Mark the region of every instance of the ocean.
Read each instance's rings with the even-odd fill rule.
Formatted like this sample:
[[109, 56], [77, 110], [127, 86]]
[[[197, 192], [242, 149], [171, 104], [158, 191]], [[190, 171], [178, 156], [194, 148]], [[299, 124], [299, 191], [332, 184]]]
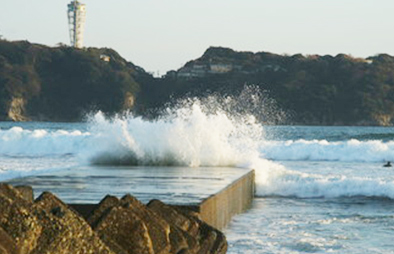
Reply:
[[0, 182], [21, 177], [49, 173], [66, 169], [71, 170], [88, 165], [166, 166], [199, 167], [235, 167], [254, 168], [256, 172], [256, 197], [250, 210], [235, 217], [225, 231], [229, 244], [229, 253], [394, 253], [394, 243], [391, 238], [394, 231], [394, 168], [384, 168], [383, 164], [394, 159], [394, 127], [336, 127], [280, 126], [265, 125], [250, 114], [231, 114], [227, 111], [216, 108], [208, 110], [198, 101], [192, 101], [186, 106], [168, 110], [165, 116], [154, 120], [148, 120], [128, 114], [108, 118], [99, 112], [88, 117], [83, 123], [26, 122], [22, 123], [0, 122]]
[[283, 126], [279, 127], [264, 127], [270, 135], [259, 149], [261, 156], [277, 163], [281, 167], [270, 171], [257, 184], [257, 193], [252, 208], [244, 214], [236, 216], [225, 231], [231, 246], [228, 253], [337, 253], [394, 253], [393, 231], [394, 227], [394, 168], [382, 166], [387, 162], [394, 160], [394, 127], [336, 127]]

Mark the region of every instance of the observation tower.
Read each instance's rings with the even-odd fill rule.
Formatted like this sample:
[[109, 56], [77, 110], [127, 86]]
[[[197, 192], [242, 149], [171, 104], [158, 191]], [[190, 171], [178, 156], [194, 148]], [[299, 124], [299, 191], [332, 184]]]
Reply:
[[68, 4], [68, 12], [67, 10], [68, 16], [69, 30], [71, 45], [72, 46], [76, 48], [82, 48], [83, 46], [83, 39], [85, 22], [86, 14], [86, 9], [85, 4], [83, 4], [76, 0], [77, 1], [73, 1]]

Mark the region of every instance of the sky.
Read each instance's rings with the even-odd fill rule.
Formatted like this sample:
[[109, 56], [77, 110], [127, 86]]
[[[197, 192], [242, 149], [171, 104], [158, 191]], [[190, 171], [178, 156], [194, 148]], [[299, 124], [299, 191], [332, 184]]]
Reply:
[[[113, 48], [127, 60], [157, 75], [162, 75], [170, 70], [179, 69], [187, 62], [201, 56], [208, 47], [213, 46], [228, 47], [238, 51], [267, 52], [292, 55], [300, 53], [305, 55], [316, 54], [323, 55], [350, 54], [355, 57], [369, 57], [383, 52], [394, 56], [394, 0], [388, 0], [175, 0], [81, 0], [87, 8], [84, 42], [85, 47], [104, 47]], [[72, 0], [1, 0], [0, 17], [0, 35], [9, 40], [27, 40], [33, 43], [55, 46], [59, 43], [69, 44], [67, 13], [67, 4]]]

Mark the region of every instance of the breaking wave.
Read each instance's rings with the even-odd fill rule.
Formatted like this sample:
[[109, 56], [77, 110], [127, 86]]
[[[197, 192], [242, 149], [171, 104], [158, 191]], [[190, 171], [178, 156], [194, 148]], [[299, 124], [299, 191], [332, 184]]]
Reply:
[[92, 148], [84, 155], [94, 164], [106, 164], [115, 165], [119, 164], [134, 165], [169, 165], [194, 167], [203, 166], [234, 166], [242, 164], [248, 158], [258, 156], [258, 144], [263, 135], [263, 127], [257, 123], [255, 118], [250, 116], [236, 120], [232, 119], [224, 112], [216, 112], [212, 114], [205, 113], [202, 106], [197, 102], [190, 107], [181, 108], [158, 120], [149, 121], [129, 115], [107, 119], [100, 112], [90, 119], [91, 131], [94, 135], [92, 142], [101, 145]]
[[370, 140], [362, 141], [354, 139], [343, 141], [311, 140], [302, 140], [272, 141], [265, 141], [260, 148], [260, 151], [266, 159], [284, 161], [288, 160], [295, 161], [332, 161], [355, 162], [381, 162], [394, 160], [394, 141]]
[[262, 197], [273, 196], [307, 198], [331, 198], [354, 197], [389, 198], [394, 200], [394, 178], [390, 175], [382, 175], [376, 174], [375, 176], [358, 174], [359, 175], [348, 175], [338, 172], [331, 174], [319, 174], [303, 173], [278, 167], [271, 169], [260, 168], [257, 174], [260, 176], [256, 178], [257, 195]]
[[1, 144], [0, 149], [0, 155], [12, 157], [26, 157], [49, 156], [71, 154], [77, 153], [85, 149], [86, 145], [85, 141], [92, 135], [88, 132], [83, 132], [79, 130], [55, 130], [39, 129], [31, 130], [20, 127], [13, 127], [6, 130], [0, 130], [0, 140]]
[[298, 161], [305, 162], [320, 161], [327, 162], [376, 163], [390, 160], [394, 161], [394, 141], [384, 140], [312, 140], [299, 139], [278, 140], [267, 138], [273, 135], [263, 125], [278, 122], [286, 115], [276, 107], [271, 100], [262, 99], [263, 94], [250, 87], [237, 98], [210, 96], [203, 99], [187, 99], [165, 110], [160, 118], [153, 120], [148, 120], [128, 114], [111, 117], [107, 117], [99, 112], [90, 116], [84, 128], [76, 129], [26, 129], [19, 127], [0, 129], [0, 156], [2, 160], [0, 167], [0, 180], [15, 175], [13, 168], [22, 166], [26, 168], [24, 175], [47, 168], [46, 163], [55, 168], [87, 164], [100, 165], [118, 165], [212, 167], [228, 166], [254, 168], [256, 172], [257, 196], [292, 196], [306, 198], [356, 196], [373, 196], [394, 198], [394, 178], [389, 176], [375, 176], [359, 174], [346, 174], [337, 170], [335, 174], [324, 174], [320, 172], [308, 173], [286, 168], [283, 161]]

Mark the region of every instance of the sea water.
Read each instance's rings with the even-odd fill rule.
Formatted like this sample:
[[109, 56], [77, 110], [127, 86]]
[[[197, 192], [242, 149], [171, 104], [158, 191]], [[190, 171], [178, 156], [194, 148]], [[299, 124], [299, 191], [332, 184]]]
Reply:
[[295, 127], [265, 127], [270, 136], [259, 149], [262, 157], [267, 158], [282, 166], [273, 170], [269, 170], [257, 186], [257, 195], [251, 209], [244, 214], [236, 216], [225, 231], [230, 244], [229, 253], [394, 253], [393, 233], [394, 229], [394, 169], [383, 167], [386, 162], [394, 160], [394, 128], [374, 127], [309, 127], [305, 126]]
[[236, 216], [225, 231], [229, 244], [229, 253], [394, 253], [392, 237], [394, 230], [394, 169], [381, 167], [387, 161], [394, 161], [394, 128], [372, 127], [343, 127], [265, 126], [251, 114], [231, 114], [227, 111], [216, 108], [208, 110], [198, 101], [193, 101], [186, 106], [169, 111], [166, 116], [153, 120], [146, 120], [129, 114], [109, 118], [100, 113], [94, 114], [84, 123], [20, 123], [0, 122], [0, 181], [31, 175], [58, 171], [66, 169], [72, 170], [84, 165], [98, 165], [181, 166], [195, 167], [204, 166], [248, 167], [256, 170], [256, 198], [251, 209], [246, 213]]

